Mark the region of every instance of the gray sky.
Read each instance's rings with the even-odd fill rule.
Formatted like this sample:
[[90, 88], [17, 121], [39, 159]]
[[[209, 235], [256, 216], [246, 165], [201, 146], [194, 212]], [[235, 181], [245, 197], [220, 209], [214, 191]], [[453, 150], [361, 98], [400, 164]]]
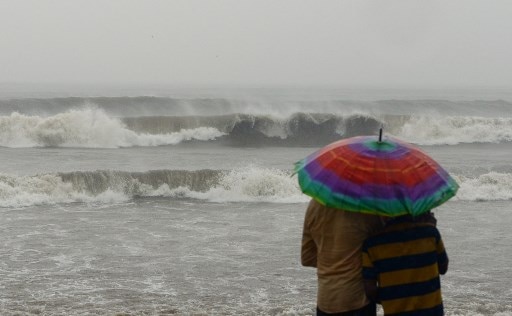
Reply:
[[167, 84], [309, 85], [404, 86], [512, 86], [512, 0], [377, 0], [373, 1], [313, 0], [168, 0], [164, 1], [48, 0], [0, 0], [0, 82], [62, 83]]

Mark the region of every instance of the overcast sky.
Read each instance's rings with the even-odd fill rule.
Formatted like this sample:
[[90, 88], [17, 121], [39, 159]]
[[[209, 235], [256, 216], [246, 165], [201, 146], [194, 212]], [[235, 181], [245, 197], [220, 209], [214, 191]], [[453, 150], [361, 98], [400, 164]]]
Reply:
[[168, 0], [162, 1], [50, 0], [0, 0], [0, 82], [152, 84], [322, 85], [389, 86], [512, 86], [512, 0], [377, 0], [373, 1], [313, 0]]

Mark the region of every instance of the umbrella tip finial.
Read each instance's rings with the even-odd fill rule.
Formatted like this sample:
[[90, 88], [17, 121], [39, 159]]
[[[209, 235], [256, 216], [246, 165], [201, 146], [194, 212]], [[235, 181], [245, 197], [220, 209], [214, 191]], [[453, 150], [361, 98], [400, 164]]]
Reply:
[[383, 127], [380, 127], [379, 132], [379, 142], [383, 141], [382, 140], [382, 137]]

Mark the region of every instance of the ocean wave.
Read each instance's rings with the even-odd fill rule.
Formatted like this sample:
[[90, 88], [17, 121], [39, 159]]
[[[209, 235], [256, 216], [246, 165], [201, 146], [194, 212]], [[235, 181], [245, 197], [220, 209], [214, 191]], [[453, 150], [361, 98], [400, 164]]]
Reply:
[[316, 146], [344, 138], [359, 135], [375, 134], [382, 123], [377, 118], [364, 114], [339, 115], [315, 113], [295, 113], [288, 117], [282, 118], [266, 115], [259, 115], [237, 114], [220, 116], [196, 117], [150, 117], [124, 118], [123, 121], [129, 128], [139, 132], [152, 133], [161, 133], [174, 131], [180, 128], [197, 128], [201, 126], [207, 126], [215, 128], [226, 135], [222, 139], [222, 144], [233, 146], [256, 146], [261, 145], [298, 146]]
[[172, 131], [182, 128], [196, 128], [200, 126], [211, 126], [224, 133], [223, 143], [236, 146], [272, 145], [291, 146], [321, 146], [340, 139], [360, 135], [376, 135], [379, 128], [384, 127], [385, 133], [419, 145], [454, 145], [464, 143], [499, 143], [512, 141], [512, 118], [496, 118], [453, 116], [430, 116], [388, 115], [376, 116], [363, 113], [354, 113], [346, 115], [342, 115], [315, 113], [295, 113], [288, 117], [281, 118], [265, 115], [261, 116], [242, 114], [203, 117], [152, 117], [124, 118], [123, 120], [129, 128], [139, 132], [152, 133], [160, 133]]
[[373, 117], [362, 114], [354, 114], [346, 116], [338, 116], [330, 114], [306, 113], [296, 113], [286, 118], [278, 118], [266, 115], [261, 116], [241, 114], [219, 116], [153, 117], [118, 118], [109, 116], [104, 110], [93, 107], [80, 108], [51, 116], [31, 116], [15, 112], [7, 116], [0, 116], [0, 146], [9, 147], [73, 147], [96, 148], [117, 148], [122, 147], [174, 145], [193, 140], [200, 141], [222, 140], [220, 144], [235, 146], [281, 145], [286, 146], [316, 146], [334, 141], [340, 138], [366, 134], [374, 134], [382, 123]]
[[293, 203], [307, 201], [306, 197], [300, 193], [296, 179], [290, 177], [290, 172], [280, 170], [250, 166], [243, 168], [235, 169], [227, 171], [209, 170], [188, 171], [184, 170], [159, 170], [144, 172], [103, 171], [83, 172], [77, 172], [28, 176], [17, 176], [0, 174], [0, 207], [24, 207], [34, 205], [42, 205], [81, 202], [86, 203], [110, 203], [125, 202], [134, 198], [149, 197], [186, 198], [205, 200], [215, 202], [258, 202]]
[[[104, 171], [76, 172], [27, 176], [17, 176], [0, 174], [0, 207], [23, 207], [35, 205], [48, 205], [66, 203], [120, 203], [143, 197], [148, 198], [159, 197], [175, 199], [193, 199], [219, 203], [234, 202], [305, 203], [310, 199], [300, 191], [296, 177], [290, 176], [292, 171], [260, 167], [251, 165], [245, 167], [228, 170], [212, 170], [208, 169], [191, 171], [185, 170], [158, 170], [143, 172]], [[453, 175], [461, 187], [453, 200], [475, 201], [512, 200], [512, 173], [489, 172], [475, 177]]]
[[377, 135], [379, 127], [384, 127], [385, 134], [396, 136], [409, 142], [421, 145], [454, 145], [464, 143], [499, 143], [512, 141], [512, 118], [493, 118], [477, 116], [401, 115], [376, 115], [363, 112], [353, 112], [345, 114], [298, 112], [285, 117], [280, 117], [269, 115], [237, 114], [205, 116], [166, 116], [114, 117], [108, 114], [102, 109], [92, 106], [70, 110], [50, 116], [28, 115], [15, 112], [5, 116], [0, 116], [0, 146], [9, 147], [60, 147], [115, 148], [124, 147], [174, 145], [190, 141], [214, 142], [219, 145], [238, 146], [290, 146], [319, 147], [340, 139], [360, 135]]
[[49, 117], [23, 115], [15, 112], [7, 116], [0, 116], [0, 146], [17, 148], [22, 147], [76, 147], [99, 148], [113, 148], [139, 146], [149, 146], [174, 145], [185, 141], [194, 140], [206, 141], [214, 139], [224, 134], [212, 127], [199, 127], [192, 129], [182, 129], [174, 132], [160, 134], [138, 133], [128, 129], [122, 121], [116, 118], [109, 117], [103, 110], [94, 108], [86, 108], [78, 110], [72, 110]]

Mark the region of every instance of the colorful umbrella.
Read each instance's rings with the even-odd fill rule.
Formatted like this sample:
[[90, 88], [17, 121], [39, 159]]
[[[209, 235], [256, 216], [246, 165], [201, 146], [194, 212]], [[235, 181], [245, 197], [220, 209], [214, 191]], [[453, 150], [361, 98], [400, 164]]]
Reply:
[[296, 163], [295, 168], [302, 191], [325, 206], [351, 211], [387, 216], [397, 216], [409, 214], [415, 216], [428, 211], [442, 204], [455, 195], [458, 189], [458, 185], [452, 177], [436, 162], [419, 148], [395, 138], [387, 137], [380, 142], [375, 136], [359, 136], [338, 141], [330, 144]]

